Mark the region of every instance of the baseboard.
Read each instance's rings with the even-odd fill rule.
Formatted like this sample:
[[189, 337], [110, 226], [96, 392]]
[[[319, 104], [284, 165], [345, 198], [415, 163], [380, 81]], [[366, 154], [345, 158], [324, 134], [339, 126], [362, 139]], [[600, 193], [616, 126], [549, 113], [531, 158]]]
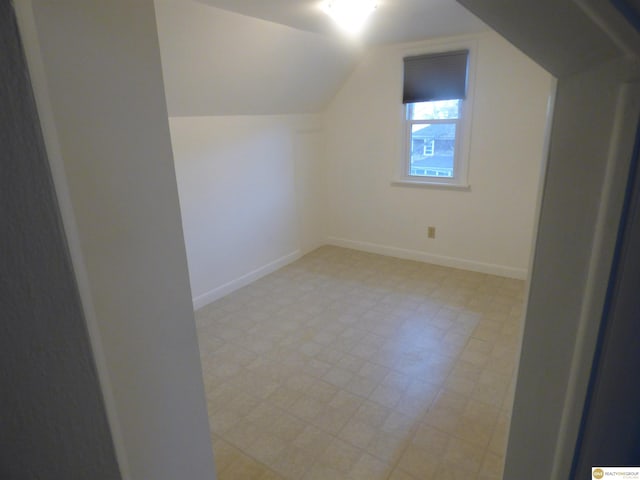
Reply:
[[406, 249], [378, 244], [335, 237], [327, 237], [327, 243], [331, 245], [389, 256], [449, 267], [523, 280], [527, 278], [527, 270], [500, 265], [486, 263], [465, 259], [432, 254], [415, 250]]
[[293, 252], [267, 264], [221, 286], [215, 288], [205, 293], [194, 298], [192, 303], [195, 311], [215, 301], [224, 296], [257, 280], [300, 258], [302, 255], [299, 249]]
[[[431, 254], [424, 252], [372, 243], [335, 237], [326, 237], [326, 244], [373, 253], [438, 265], [524, 280], [527, 276], [527, 270], [500, 265], [484, 263], [465, 259]], [[257, 280], [302, 257], [302, 253], [299, 249], [291, 253], [273, 261], [238, 278], [194, 298], [193, 303], [194, 310], [199, 309], [238, 289], [243, 287]]]

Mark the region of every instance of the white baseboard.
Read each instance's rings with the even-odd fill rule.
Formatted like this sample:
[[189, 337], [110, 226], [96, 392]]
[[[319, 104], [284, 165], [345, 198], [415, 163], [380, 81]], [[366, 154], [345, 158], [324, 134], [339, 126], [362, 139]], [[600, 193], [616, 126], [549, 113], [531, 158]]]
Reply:
[[[389, 256], [456, 268], [523, 280], [527, 278], [527, 269], [520, 269], [501, 265], [484, 263], [470, 260], [431, 254], [429, 253], [372, 243], [335, 237], [326, 237], [326, 244]], [[255, 281], [302, 257], [302, 253], [299, 249], [291, 253], [273, 261], [238, 278], [194, 298], [193, 303], [194, 310], [200, 309], [226, 295]]]
[[238, 278], [194, 298], [192, 303], [195, 311], [215, 301], [224, 296], [257, 280], [300, 258], [302, 255], [299, 249], [252, 271]]
[[527, 270], [500, 265], [480, 262], [458, 258], [432, 254], [424, 252], [377, 244], [335, 237], [327, 237], [327, 243], [331, 245], [389, 256], [449, 267], [524, 280], [527, 278]]

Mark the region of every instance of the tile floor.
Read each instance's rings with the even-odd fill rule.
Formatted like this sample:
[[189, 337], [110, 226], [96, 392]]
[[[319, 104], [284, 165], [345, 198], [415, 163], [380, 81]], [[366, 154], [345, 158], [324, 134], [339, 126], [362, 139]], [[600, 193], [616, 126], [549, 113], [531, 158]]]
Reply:
[[524, 283], [516, 280], [436, 266], [333, 247], [324, 247], [196, 312], [196, 317], [218, 479], [359, 480], [500, 479], [512, 403], [517, 350], [520, 338]]

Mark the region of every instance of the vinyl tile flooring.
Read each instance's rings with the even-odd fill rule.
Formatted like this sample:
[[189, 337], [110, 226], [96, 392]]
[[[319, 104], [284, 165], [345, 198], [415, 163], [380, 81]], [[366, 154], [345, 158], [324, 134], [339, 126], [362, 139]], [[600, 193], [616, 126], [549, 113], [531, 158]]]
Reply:
[[322, 247], [297, 261], [195, 312], [214, 452], [219, 480], [422, 480], [439, 479], [492, 480], [501, 478], [514, 389], [514, 374], [521, 335], [524, 282], [516, 280], [333, 247]]

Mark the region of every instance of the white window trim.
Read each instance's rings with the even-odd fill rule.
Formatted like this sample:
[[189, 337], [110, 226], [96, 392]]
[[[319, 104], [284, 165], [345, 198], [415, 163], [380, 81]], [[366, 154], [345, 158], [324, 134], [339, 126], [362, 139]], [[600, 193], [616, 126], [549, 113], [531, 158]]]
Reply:
[[[466, 190], [470, 190], [469, 175], [469, 168], [473, 109], [475, 93], [478, 43], [477, 37], [469, 37], [451, 41], [429, 42], [421, 45], [405, 46], [398, 49], [399, 61], [398, 68], [402, 71], [402, 61], [403, 57], [447, 52], [465, 49], [469, 51], [467, 78], [467, 96], [461, 103], [461, 118], [457, 122], [457, 127], [461, 130], [456, 132], [456, 153], [454, 161], [454, 176], [450, 178], [442, 177], [422, 177], [409, 175], [410, 169], [410, 128], [411, 122], [407, 120], [406, 105], [399, 102], [398, 115], [402, 141], [398, 153], [399, 158], [391, 184], [399, 186], [424, 187], [441, 187]], [[403, 85], [399, 85], [400, 92]], [[402, 98], [401, 92], [398, 98]]]

